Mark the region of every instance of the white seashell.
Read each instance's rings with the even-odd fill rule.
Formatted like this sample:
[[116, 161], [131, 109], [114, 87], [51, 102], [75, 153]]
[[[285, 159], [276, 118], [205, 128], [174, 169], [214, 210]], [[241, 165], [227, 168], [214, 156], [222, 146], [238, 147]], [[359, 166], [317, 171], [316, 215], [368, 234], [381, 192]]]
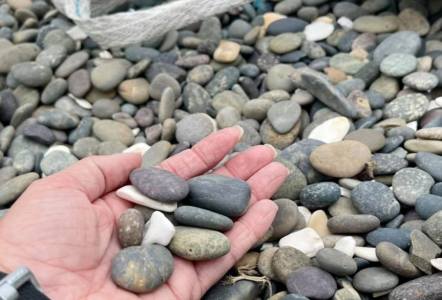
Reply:
[[355, 255], [359, 257], [367, 260], [373, 262], [377, 262], [379, 261], [376, 254], [376, 248], [372, 247], [355, 247]]
[[321, 238], [315, 230], [311, 228], [304, 228], [304, 229], [294, 232], [280, 239], [279, 244], [280, 247], [284, 247], [287, 246], [295, 248], [299, 250], [305, 254], [310, 257], [314, 257], [318, 251], [324, 248], [324, 244]]
[[335, 244], [334, 249], [342, 252], [346, 254], [351, 257], [355, 256], [354, 255], [355, 250], [356, 246], [356, 242], [354, 238], [350, 236], [346, 236], [338, 240]]
[[175, 227], [165, 215], [161, 212], [155, 211], [151, 216], [150, 220], [146, 223], [145, 228], [145, 234], [143, 240], [142, 245], [155, 244], [166, 246], [169, 244], [175, 233]]
[[342, 141], [347, 134], [350, 128], [350, 124], [349, 120], [345, 117], [337, 117], [328, 120], [324, 122], [312, 130], [308, 137], [309, 139], [313, 139], [321, 141], [325, 143], [330, 143]]
[[139, 192], [133, 185], [128, 185], [121, 188], [116, 191], [117, 196], [128, 201], [157, 210], [167, 212], [171, 212], [175, 211], [177, 207], [177, 203], [173, 203], [171, 204], [167, 203], [163, 203], [149, 198]]
[[137, 143], [128, 148], [123, 151], [123, 153], [137, 153], [141, 155], [145, 155], [143, 154], [150, 149], [150, 146], [145, 143]]

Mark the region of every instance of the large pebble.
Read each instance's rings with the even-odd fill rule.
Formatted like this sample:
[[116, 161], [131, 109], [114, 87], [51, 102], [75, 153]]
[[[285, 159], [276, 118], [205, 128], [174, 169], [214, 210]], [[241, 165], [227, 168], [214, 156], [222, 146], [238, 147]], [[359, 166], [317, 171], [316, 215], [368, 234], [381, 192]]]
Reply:
[[323, 182], [319, 183], [313, 184], [307, 186], [301, 191], [300, 196], [300, 200], [303, 205], [310, 209], [324, 208], [334, 203], [339, 199], [340, 195], [340, 190], [339, 186], [335, 183], [331, 182]]
[[422, 41], [420, 37], [416, 32], [410, 31], [402, 31], [392, 34], [385, 39], [378, 45], [373, 53], [373, 57], [375, 62], [379, 64], [385, 57], [391, 54], [396, 53], [404, 53], [414, 55], [416, 55], [420, 49], [422, 44]]
[[304, 267], [297, 270], [290, 274], [287, 280], [287, 288], [290, 293], [294, 293], [302, 295], [309, 298], [318, 299], [328, 299], [332, 297], [337, 289], [337, 285], [335, 279], [328, 273], [316, 267]]
[[315, 230], [311, 228], [307, 228], [294, 232], [280, 239], [279, 244], [280, 247], [286, 247], [284, 246], [292, 247], [299, 250], [305, 254], [309, 257], [314, 257], [318, 251], [324, 248], [324, 244], [321, 238]]
[[383, 266], [397, 275], [402, 276], [408, 278], [414, 278], [418, 276], [420, 272], [413, 264], [410, 260], [408, 253], [403, 250], [395, 245], [389, 242], [380, 242], [376, 247], [376, 255]]
[[289, 199], [278, 199], [273, 202], [278, 205], [278, 210], [274, 220], [272, 224], [273, 230], [272, 239], [278, 239], [288, 234], [293, 231], [298, 222], [301, 217], [297, 206], [295, 202]]
[[351, 257], [340, 251], [335, 249], [328, 248], [324, 248], [317, 253], [316, 258], [319, 265], [322, 269], [335, 275], [340, 276], [353, 275], [357, 270], [357, 265], [355, 261]]
[[392, 185], [393, 187], [393, 191], [398, 200], [403, 203], [407, 205], [415, 205], [417, 198], [422, 195], [429, 193], [431, 188], [435, 182], [433, 178], [427, 173], [417, 168], [404, 168], [397, 172], [393, 177]]
[[196, 207], [188, 206], [180, 206], [174, 213], [175, 220], [179, 223], [183, 225], [203, 228], [216, 230], [221, 231], [227, 231], [233, 227], [233, 223], [231, 219], [220, 214], [204, 209]]
[[79, 160], [75, 156], [70, 153], [62, 151], [53, 151], [48, 154], [42, 159], [40, 163], [40, 167], [43, 173], [48, 176], [61, 171], [65, 169], [71, 165], [77, 162]]
[[284, 134], [290, 131], [295, 125], [295, 124], [299, 119], [301, 115], [301, 108], [299, 104], [293, 101], [280, 101], [280, 102], [273, 104], [270, 108], [267, 113], [268, 118], [270, 123], [277, 132], [281, 134]]
[[405, 283], [397, 287], [390, 293], [389, 298], [391, 300], [404, 300], [402, 299], [411, 300], [438, 300], [442, 298], [442, 272], [437, 274], [428, 276], [424, 276]]
[[112, 60], [112, 61], [101, 64], [92, 70], [91, 75], [91, 81], [94, 86], [98, 89], [102, 91], [109, 91], [117, 87], [123, 80], [126, 77], [129, 64], [127, 61], [117, 60]]
[[38, 63], [32, 62], [23, 62], [25, 63], [20, 63], [12, 66], [11, 70], [11, 74], [21, 83], [27, 86], [32, 87], [42, 87], [49, 83], [52, 77], [52, 70], [48, 67], [44, 65]]
[[365, 233], [375, 229], [380, 226], [380, 222], [378, 218], [372, 215], [341, 215], [339, 216], [335, 216], [329, 219], [327, 225], [331, 232], [336, 233], [343, 233], [347, 234], [356, 233]]
[[205, 113], [195, 113], [187, 116], [178, 122], [176, 126], [176, 138], [180, 143], [187, 142], [193, 145], [195, 144], [216, 130], [216, 122]]
[[384, 111], [385, 117], [390, 118], [401, 118], [408, 122], [414, 121], [418, 119], [423, 116], [426, 111], [429, 104], [427, 97], [422, 94], [414, 93], [416, 94], [411, 94], [400, 96], [390, 102], [385, 106]]
[[427, 172], [437, 181], [442, 181], [442, 157], [431, 153], [420, 152], [416, 154], [415, 161], [416, 165], [421, 169]]
[[379, 228], [375, 230], [368, 233], [366, 237], [366, 241], [371, 245], [376, 246], [380, 243], [385, 241], [390, 242], [402, 249], [407, 249], [410, 245], [410, 232], [407, 230], [395, 228]]
[[219, 62], [224, 63], [231, 63], [235, 61], [239, 56], [240, 50], [240, 46], [238, 43], [230, 41], [224, 40], [222, 40], [219, 44], [217, 49], [215, 50], [214, 55], [214, 59]]
[[383, 59], [381, 63], [380, 68], [381, 72], [388, 76], [397, 77], [401, 77], [406, 75], [412, 72], [416, 69], [417, 65], [417, 61], [416, 57], [410, 54], [402, 53], [393, 53]]
[[213, 259], [220, 257], [226, 254], [230, 251], [230, 243], [227, 237], [221, 233], [216, 231], [204, 229], [180, 226], [177, 226], [175, 235], [169, 245], [169, 248], [173, 254], [191, 261], [197, 261]]
[[358, 141], [364, 144], [373, 152], [375, 152], [383, 148], [385, 144], [385, 137], [382, 131], [373, 129], [368, 129], [362, 128], [364, 129], [359, 129], [351, 132], [345, 136], [344, 140], [353, 140]]
[[93, 132], [96, 137], [103, 141], [118, 141], [127, 146], [132, 145], [134, 141], [134, 137], [132, 132], [130, 128], [126, 125], [122, 123], [111, 120], [99, 120], [94, 123], [93, 128]]
[[118, 228], [118, 238], [121, 245], [124, 248], [131, 246], [139, 246], [141, 243], [143, 238], [144, 224], [144, 218], [140, 211], [133, 209], [129, 209], [119, 216], [117, 228]]
[[371, 293], [387, 291], [397, 286], [399, 282], [399, 277], [393, 273], [383, 268], [379, 267], [371, 267], [362, 270], [355, 274], [353, 280], [353, 284], [356, 290], [367, 293]]
[[13, 201], [17, 199], [26, 189], [30, 184], [39, 178], [39, 175], [36, 173], [28, 173], [13, 178], [7, 181], [0, 185], [0, 205], [8, 204]]
[[439, 85], [439, 78], [435, 75], [431, 73], [425, 72], [414, 72], [404, 77], [402, 81], [404, 85], [418, 91], [421, 91], [428, 92], [432, 90]]
[[302, 267], [309, 266], [311, 265], [310, 258], [299, 250], [291, 247], [282, 247], [274, 253], [272, 260], [272, 269], [276, 276], [278, 280], [285, 283], [289, 275], [294, 271]]
[[326, 143], [330, 143], [342, 141], [347, 134], [350, 128], [350, 123], [348, 119], [344, 117], [338, 117], [327, 120], [313, 129], [307, 138], [320, 141]]

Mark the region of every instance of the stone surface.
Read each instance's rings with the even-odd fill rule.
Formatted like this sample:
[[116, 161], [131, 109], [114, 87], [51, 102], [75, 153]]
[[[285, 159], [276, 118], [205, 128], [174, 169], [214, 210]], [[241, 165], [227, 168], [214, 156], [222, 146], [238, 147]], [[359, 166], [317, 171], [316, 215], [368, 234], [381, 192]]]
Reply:
[[393, 180], [392, 184], [394, 193], [398, 200], [403, 203], [407, 205], [415, 205], [417, 198], [422, 195], [429, 193], [431, 188], [434, 183], [434, 179], [427, 173], [417, 168], [404, 168], [399, 171], [393, 176]]
[[434, 275], [426, 276], [421, 277], [400, 285], [393, 290], [390, 294], [390, 300], [400, 300], [404, 299], [411, 300], [435, 300], [439, 299], [442, 295], [442, 288], [441, 284], [442, 274], [440, 273]]
[[442, 251], [429, 237], [419, 230], [416, 229], [411, 232], [410, 236], [411, 240], [410, 255], [410, 260], [416, 267], [422, 271], [427, 274], [432, 274], [431, 260], [438, 256]]
[[420, 152], [416, 154], [415, 161], [416, 165], [421, 169], [425, 171], [432, 176], [435, 180], [436, 181], [442, 181], [442, 157], [431, 153]]
[[434, 214], [441, 210], [442, 210], [442, 197], [434, 195], [428, 194], [424, 195], [422, 195], [417, 198], [415, 206], [415, 209], [417, 213], [421, 218], [425, 220], [429, 218]]
[[412, 72], [416, 69], [417, 65], [417, 61], [416, 57], [410, 54], [402, 53], [393, 53], [384, 58], [381, 63], [380, 68], [381, 72], [388, 76], [397, 77], [402, 77]]
[[428, 220], [426, 220], [422, 227], [423, 232], [429, 236], [438, 246], [442, 246], [442, 211], [439, 211], [431, 216]]
[[281, 134], [284, 134], [288, 132], [294, 127], [296, 122], [299, 120], [301, 113], [301, 109], [300, 105], [293, 101], [280, 101], [280, 102], [273, 104], [267, 112], [267, 116], [270, 123], [277, 132]]
[[302, 204], [308, 208], [313, 209], [321, 208], [326, 207], [334, 203], [339, 199], [340, 195], [340, 191], [339, 187], [336, 183], [330, 182], [323, 182], [319, 183], [313, 184], [307, 186], [301, 191], [300, 196], [300, 200]]
[[311, 131], [308, 137], [310, 139], [318, 140], [325, 143], [330, 143], [342, 141], [347, 134], [350, 128], [350, 123], [348, 119], [343, 117], [337, 117], [328, 120], [316, 127]]
[[305, 296], [309, 298], [320, 299], [328, 299], [332, 297], [335, 292], [337, 288], [336, 282], [332, 276], [328, 273], [318, 268], [314, 267], [304, 267], [297, 270], [290, 274], [287, 280], [287, 288], [290, 293], [296, 293]]
[[360, 129], [353, 131], [346, 135], [344, 139], [345, 140], [353, 140], [358, 141], [364, 144], [373, 152], [375, 152], [383, 148], [385, 144], [385, 137], [383, 133], [381, 131], [372, 129]]
[[370, 267], [362, 270], [355, 274], [353, 282], [355, 289], [361, 292], [370, 293], [380, 292], [387, 291], [397, 286], [399, 282], [398, 276], [391, 272], [383, 268], [379, 267]]
[[278, 206], [278, 210], [272, 224], [273, 230], [272, 239], [279, 239], [293, 231], [297, 223], [299, 218], [301, 218], [298, 208], [295, 202], [289, 199], [278, 199], [273, 202]]
[[351, 257], [340, 251], [335, 249], [328, 248], [324, 248], [317, 253], [316, 258], [320, 268], [335, 275], [340, 276], [353, 275], [357, 270], [357, 266], [355, 261]]
[[437, 76], [431, 73], [425, 72], [414, 72], [404, 77], [402, 81], [404, 85], [418, 91], [430, 91], [436, 87], [438, 86], [439, 80]]
[[281, 247], [273, 254], [271, 266], [274, 273], [277, 279], [281, 282], [285, 283], [289, 275], [293, 272], [302, 267], [309, 266], [311, 265], [310, 258], [299, 250], [291, 247]]
[[408, 122], [414, 121], [423, 116], [427, 109], [429, 103], [427, 98], [422, 94], [410, 94], [408, 95], [400, 96], [395, 99], [386, 105], [384, 109], [384, 113], [387, 118], [401, 118]]
[[216, 122], [212, 119], [206, 114], [202, 113], [197, 113], [195, 114], [189, 115], [184, 118], [177, 123], [176, 128], [176, 138], [180, 143], [187, 142], [193, 145], [215, 131], [216, 127]]
[[96, 137], [103, 141], [117, 141], [127, 146], [132, 145], [134, 141], [134, 137], [132, 132], [128, 126], [122, 123], [110, 120], [100, 120], [96, 122], [95, 121], [92, 130]]
[[39, 178], [39, 175], [36, 173], [29, 173], [20, 175], [9, 180], [0, 185], [0, 205], [8, 204], [12, 202], [18, 198], [30, 184]]
[[143, 238], [144, 222], [144, 218], [142, 214], [138, 210], [134, 209], [128, 209], [120, 215], [117, 226], [118, 230], [118, 237], [120, 244], [122, 248], [126, 248], [132, 246], [140, 246]]
[[203, 228], [216, 230], [219, 231], [227, 231], [233, 227], [233, 223], [231, 219], [220, 214], [204, 209], [196, 207], [188, 206], [180, 206], [174, 213], [174, 217], [178, 223], [183, 225]]
[[366, 241], [373, 246], [377, 246], [380, 243], [385, 241], [390, 242], [402, 249], [408, 249], [410, 245], [410, 233], [408, 230], [393, 228], [379, 228], [374, 230], [367, 234]]
[[365, 233], [373, 230], [380, 226], [380, 222], [378, 218], [372, 215], [340, 215], [342, 216], [337, 216], [330, 218], [327, 224], [331, 232], [336, 233], [346, 234], [357, 233]]
[[318, 251], [324, 248], [323, 242], [320, 236], [316, 232], [316, 231], [311, 228], [306, 228], [301, 230], [294, 232], [280, 239], [279, 244], [280, 247], [292, 247], [299, 250], [305, 254], [309, 257], [314, 257]]
[[176, 231], [174, 226], [171, 222], [163, 213], [158, 211], [154, 211], [147, 222], [144, 227], [144, 234], [142, 242], [142, 245], [156, 244], [164, 246], [170, 245], [169, 244], [174, 235]]
[[420, 271], [416, 268], [410, 260], [408, 253], [403, 250], [395, 245], [387, 241], [379, 243], [376, 247], [376, 255], [383, 267], [400, 276], [408, 278], [414, 278], [420, 275]]
[[60, 151], [53, 151], [45, 156], [40, 163], [40, 167], [43, 173], [48, 176], [61, 171], [65, 169], [78, 161], [78, 160], [75, 156], [68, 152]]

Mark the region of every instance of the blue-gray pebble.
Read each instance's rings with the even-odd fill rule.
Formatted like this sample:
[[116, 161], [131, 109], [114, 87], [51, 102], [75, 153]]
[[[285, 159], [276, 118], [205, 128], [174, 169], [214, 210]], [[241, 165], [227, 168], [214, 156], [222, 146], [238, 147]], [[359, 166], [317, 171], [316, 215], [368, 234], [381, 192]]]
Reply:
[[425, 220], [429, 218], [434, 214], [442, 210], [442, 197], [440, 196], [430, 194], [426, 194], [426, 195], [419, 196], [416, 201], [415, 208], [416, 211], [421, 218]]
[[442, 181], [442, 156], [431, 153], [424, 152], [420, 152], [416, 154], [415, 162], [418, 167], [422, 169], [428, 173], [437, 181]]
[[389, 242], [397, 246], [402, 249], [408, 249], [410, 245], [410, 231], [405, 229], [387, 228], [379, 228], [367, 234], [366, 239], [369, 244], [373, 246], [377, 246], [380, 242]]
[[195, 227], [199, 227], [221, 231], [226, 231], [232, 228], [234, 222], [229, 218], [223, 215], [204, 209], [196, 207], [190, 206], [180, 206], [175, 210], [174, 215], [176, 221], [181, 224]]
[[340, 195], [340, 186], [333, 182], [322, 182], [320, 183], [310, 184], [303, 189], [300, 194], [300, 200], [302, 204], [306, 207], [310, 209], [315, 209], [327, 207], [333, 204], [339, 199]]

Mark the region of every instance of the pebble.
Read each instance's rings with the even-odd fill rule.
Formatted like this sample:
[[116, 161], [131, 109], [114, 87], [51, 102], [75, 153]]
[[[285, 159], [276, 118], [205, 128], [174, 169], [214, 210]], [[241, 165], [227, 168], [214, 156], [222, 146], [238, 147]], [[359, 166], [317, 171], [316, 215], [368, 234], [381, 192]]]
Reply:
[[186, 197], [189, 192], [189, 186], [185, 180], [168, 171], [151, 167], [149, 168], [137, 169], [131, 172], [130, 177], [131, 182], [143, 195], [161, 202], [171, 203], [180, 201]]
[[165, 203], [154, 200], [147, 197], [142, 194], [133, 186], [128, 185], [120, 188], [116, 191], [117, 196], [133, 203], [148, 207], [154, 209], [166, 212], [172, 212], [176, 210], [177, 206], [176, 202], [174, 203]]
[[417, 213], [421, 218], [425, 220], [429, 218], [434, 214], [441, 210], [442, 210], [442, 197], [440, 196], [433, 195], [429, 194], [425, 194], [418, 197], [416, 201], [415, 208], [415, 209]]
[[394, 53], [389, 55], [383, 59], [380, 65], [380, 71], [384, 74], [388, 76], [397, 77], [402, 77], [416, 70], [417, 66], [417, 61], [416, 57], [410, 54], [404, 53]]
[[439, 80], [437, 76], [431, 73], [425, 72], [414, 72], [404, 77], [402, 81], [404, 85], [418, 91], [430, 91], [439, 85]]
[[61, 171], [65, 169], [78, 161], [78, 159], [73, 155], [69, 153], [62, 151], [52, 151], [52, 152], [44, 156], [40, 163], [40, 167], [43, 173], [48, 176]]
[[323, 210], [316, 210], [311, 216], [307, 225], [307, 227], [313, 228], [321, 237], [324, 237], [330, 235], [331, 233], [328, 228], [327, 224], [328, 218], [326, 214]]
[[126, 125], [122, 123], [110, 120], [99, 120], [94, 123], [92, 130], [94, 135], [102, 141], [116, 141], [120, 142], [125, 145], [128, 146], [132, 145], [134, 141], [134, 137], [130, 128]]
[[385, 144], [385, 137], [382, 131], [377, 130], [373, 129], [369, 129], [363, 128], [364, 129], [359, 129], [351, 132], [345, 136], [344, 140], [352, 140], [357, 141], [364, 144], [369, 148], [371, 152], [376, 152], [383, 148]]
[[310, 24], [305, 27], [304, 32], [306, 39], [306, 40], [315, 42], [318, 41], [323, 40], [330, 36], [333, 32], [334, 30], [334, 26], [335, 25], [317, 21]]
[[394, 228], [379, 228], [374, 230], [367, 234], [366, 239], [369, 244], [376, 246], [380, 243], [386, 241], [390, 242], [402, 249], [407, 249], [410, 245], [410, 232], [406, 230]]
[[438, 246], [442, 246], [442, 211], [439, 211], [431, 216], [430, 218], [426, 220], [422, 227], [423, 232], [431, 238]]
[[272, 67], [271, 67], [266, 78], [266, 85], [269, 90], [283, 90], [288, 92], [292, 92], [294, 90], [295, 86], [289, 76], [296, 70], [292, 66], [283, 64], [278, 64]]
[[394, 154], [388, 153], [377, 153], [372, 156], [371, 163], [373, 163], [373, 175], [391, 175], [408, 166], [408, 161]]
[[320, 299], [328, 299], [332, 297], [337, 289], [337, 285], [335, 279], [328, 273], [316, 267], [304, 267], [297, 270], [290, 274], [287, 280], [287, 288], [290, 293], [294, 293], [302, 295], [309, 298]]
[[355, 206], [361, 213], [374, 215], [382, 222], [391, 220], [399, 214], [400, 210], [400, 205], [393, 193], [386, 185], [378, 182], [362, 182], [353, 189], [351, 194], [351, 198]]
[[380, 226], [380, 222], [378, 218], [372, 215], [342, 215], [338, 216], [335, 216], [329, 219], [327, 225], [330, 231], [334, 233], [344, 234], [361, 233], [365, 233], [375, 229]]
[[149, 245], [145, 246], [139, 246], [129, 247], [120, 251], [112, 260], [111, 273], [112, 280], [120, 287], [135, 293], [147, 293], [154, 290], [167, 281], [172, 274], [174, 267], [174, 262], [173, 257], [167, 248], [159, 245]]
[[163, 213], [158, 211], [154, 211], [148, 221], [145, 225], [144, 230], [144, 236], [142, 241], [142, 245], [156, 244], [164, 246], [168, 246], [173, 237], [176, 231], [174, 226], [171, 222]]
[[339, 178], [352, 177], [363, 171], [366, 165], [371, 160], [371, 151], [367, 146], [357, 141], [349, 140], [339, 142], [326, 144], [320, 146], [313, 151], [310, 156], [310, 162], [315, 169], [326, 175]]
[[420, 49], [422, 44], [422, 40], [416, 32], [412, 31], [401, 31], [392, 34], [382, 41], [376, 48], [373, 53], [374, 62], [379, 63], [387, 56], [394, 53], [403, 53], [407, 54], [416, 55]]
[[210, 299], [252, 299], [258, 296], [260, 292], [260, 287], [258, 283], [252, 281], [246, 280], [239, 280], [234, 283], [227, 285], [222, 282], [218, 283], [214, 286], [205, 294], [205, 298]]
[[330, 66], [334, 68], [342, 71], [346, 73], [347, 74], [353, 75], [358, 73], [365, 64], [365, 62], [349, 54], [345, 53], [339, 53], [333, 56], [332, 56], [329, 62]]
[[273, 230], [272, 239], [279, 239], [287, 235], [293, 231], [297, 225], [298, 221], [301, 217], [297, 206], [295, 202], [289, 199], [278, 199], [273, 201], [278, 206], [278, 210], [272, 224]]
[[421, 139], [438, 140], [442, 140], [442, 129], [439, 127], [435, 127], [431, 128], [423, 128], [417, 131], [416, 133], [416, 137]]
[[62, 130], [71, 129], [77, 126], [79, 122], [79, 120], [77, 117], [57, 108], [44, 112], [38, 116], [37, 121], [43, 125], [54, 129], [58, 129]]
[[55, 136], [51, 130], [47, 127], [43, 125], [37, 123], [30, 126], [26, 126], [23, 130], [23, 134], [25, 137], [30, 139], [34, 141], [48, 146], [52, 145], [55, 141]]
[[410, 236], [411, 240], [410, 255], [410, 260], [416, 267], [428, 275], [433, 273], [432, 269], [431, 260], [435, 258], [440, 255], [442, 251], [437, 244], [436, 244], [425, 234], [421, 231], [416, 229], [411, 232]]
[[126, 80], [120, 83], [118, 87], [118, 92], [122, 98], [130, 103], [138, 105], [145, 103], [148, 101], [150, 94], [150, 88], [149, 84], [146, 79], [140, 78], [132, 79]]
[[258, 260], [258, 264], [257, 266], [260, 273], [272, 279], [276, 279], [276, 276], [273, 270], [272, 265], [273, 258], [274, 254], [281, 248], [271, 246], [271, 247], [264, 249], [263, 250], [260, 254]]
[[441, 284], [442, 274], [438, 272], [438, 274], [428, 276], [424, 276], [407, 282], [402, 284], [397, 287], [389, 294], [390, 300], [400, 300], [404, 299], [411, 300], [436, 300], [440, 298], [442, 294], [442, 288]]
[[273, 38], [270, 42], [269, 47], [272, 52], [278, 54], [283, 54], [288, 53], [297, 49], [301, 46], [303, 40], [303, 36], [301, 34], [287, 33], [283, 33]]
[[395, 31], [399, 28], [396, 18], [388, 16], [362, 16], [354, 20], [353, 25], [353, 29], [360, 32], [377, 33], [386, 33]]
[[307, 138], [320, 141], [326, 143], [330, 143], [342, 141], [347, 134], [350, 128], [350, 123], [348, 119], [344, 117], [338, 117], [327, 120], [313, 129]]
[[[251, 194], [250, 186], [244, 181], [219, 175], [202, 175], [204, 176], [195, 177], [188, 181], [190, 190], [188, 202], [190, 205], [210, 210], [221, 214], [228, 217], [239, 217], [244, 213], [248, 206]], [[227, 194], [229, 198], [229, 201], [224, 201]]]
[[144, 218], [142, 214], [138, 210], [134, 209], [128, 209], [120, 215], [117, 226], [118, 230], [118, 237], [120, 244], [122, 248], [126, 248], [132, 246], [140, 246], [143, 238], [144, 222]]
[[353, 257], [355, 252], [356, 244], [356, 242], [354, 238], [350, 236], [345, 236], [347, 237], [340, 238], [335, 244], [334, 249], [339, 251], [345, 254], [350, 257]]
[[275, 36], [283, 33], [292, 32], [299, 32], [303, 31], [307, 24], [306, 22], [300, 19], [296, 18], [283, 18], [278, 20], [274, 21], [268, 26], [267, 31], [267, 35], [271, 35]]
[[195, 144], [216, 130], [216, 122], [205, 113], [196, 113], [185, 117], [176, 124], [176, 133], [175, 133], [177, 141], [181, 143], [187, 142], [193, 145]]
[[126, 77], [129, 66], [128, 62], [121, 60], [111, 60], [110, 62], [102, 63], [92, 70], [90, 76], [93, 86], [102, 91], [109, 91], [117, 87], [123, 80]]
[[442, 141], [434, 140], [433, 140], [432, 140], [410, 139], [404, 143], [404, 147], [411, 152], [428, 152], [436, 154], [442, 154]]
[[175, 210], [174, 215], [175, 220], [180, 224], [188, 226], [197, 227], [216, 230], [219, 231], [225, 231], [229, 230], [233, 227], [233, 223], [231, 219], [220, 214], [204, 209], [196, 207], [190, 206], [180, 206]]
[[388, 241], [384, 241], [379, 243], [376, 247], [376, 255], [380, 261], [381, 265], [390, 271], [400, 276], [408, 278], [414, 278], [420, 275], [420, 271], [413, 264], [410, 260], [409, 254], [394, 244]]
[[387, 291], [397, 286], [399, 282], [398, 276], [391, 272], [383, 268], [379, 267], [371, 267], [362, 270], [355, 274], [353, 282], [355, 289], [361, 292], [367, 293], [371, 293], [382, 292]]
[[335, 249], [329, 248], [324, 248], [317, 253], [316, 258], [320, 268], [337, 276], [342, 276], [353, 275], [357, 270], [357, 265], [355, 261], [351, 257], [340, 251]]
[[213, 259], [223, 256], [230, 251], [230, 243], [227, 237], [221, 233], [216, 231], [205, 229], [196, 228], [181, 226], [177, 226], [175, 235], [169, 245], [170, 251], [175, 255], [191, 261], [199, 261]]
[[310, 228], [305, 228], [298, 231], [292, 233], [284, 237], [279, 240], [279, 247], [292, 247], [299, 250], [309, 257], [314, 257], [318, 251], [324, 248], [324, 244], [321, 238], [314, 229]]
[[416, 154], [415, 161], [416, 165], [421, 169], [425, 171], [429, 174], [437, 181], [442, 181], [442, 157], [431, 153], [420, 152]]
[[399, 171], [393, 176], [393, 180], [392, 184], [394, 193], [398, 200], [402, 203], [408, 205], [415, 205], [417, 198], [422, 195], [429, 193], [431, 188], [435, 182], [433, 178], [427, 173], [417, 168], [404, 168]]
[[14, 157], [12, 166], [15, 168], [18, 174], [22, 174], [26, 173], [31, 172], [34, 170], [35, 162], [35, 158], [33, 153], [27, 150], [23, 150], [19, 152], [14, 156]]
[[395, 99], [387, 104], [384, 109], [384, 113], [387, 118], [401, 118], [408, 122], [414, 121], [418, 119], [424, 115], [427, 110], [429, 103], [428, 99], [422, 94], [407, 94], [409, 95], [400, 96]]
[[322, 182], [309, 185], [302, 189], [300, 196], [300, 203], [310, 209], [316, 209], [326, 207], [334, 203], [339, 199], [340, 195], [340, 188], [336, 183], [332, 182]]
[[219, 62], [224, 63], [231, 63], [235, 61], [238, 57], [240, 53], [240, 45], [237, 43], [231, 41], [223, 40], [221, 40], [217, 48], [214, 53], [214, 59]]
[[39, 178], [39, 174], [31, 172], [33, 173], [22, 174], [7, 181], [0, 185], [0, 205], [5, 205], [10, 203], [16, 200], [26, 189], [30, 184]]
[[312, 265], [309, 257], [299, 250], [291, 247], [280, 247], [273, 255], [271, 265], [272, 270], [279, 281], [285, 283], [289, 275], [300, 268]]
[[21, 83], [29, 87], [42, 87], [48, 84], [52, 77], [52, 71], [49, 67], [33, 62], [24, 62], [22, 63], [16, 64], [11, 67], [11, 72], [12, 76]]
[[356, 248], [355, 246], [354, 254], [358, 257], [370, 262], [377, 262], [379, 261], [376, 255], [376, 249], [372, 247], [363, 247], [357, 246]]
[[281, 101], [272, 105], [268, 111], [267, 116], [270, 123], [277, 132], [281, 134], [284, 134], [290, 131], [295, 125], [295, 124], [299, 119], [301, 115], [301, 108], [299, 104], [293, 101], [289, 100], [290, 101]]

